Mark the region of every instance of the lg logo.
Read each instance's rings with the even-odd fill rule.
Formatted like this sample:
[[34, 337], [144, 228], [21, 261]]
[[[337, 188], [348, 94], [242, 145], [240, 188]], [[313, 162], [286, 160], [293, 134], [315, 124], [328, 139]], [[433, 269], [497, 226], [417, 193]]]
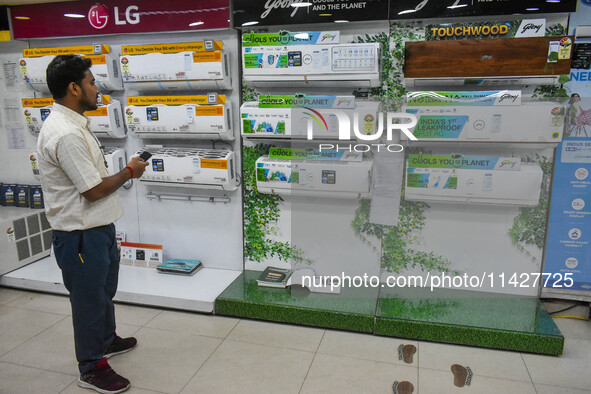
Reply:
[[[90, 9], [88, 13], [88, 20], [92, 27], [96, 29], [104, 29], [108, 24], [110, 16], [109, 10], [104, 4], [95, 4]], [[125, 11], [125, 19], [120, 19], [119, 10], [117, 6], [113, 7], [113, 13], [115, 25], [138, 24], [140, 21], [139, 7], [135, 5], [129, 5]]]

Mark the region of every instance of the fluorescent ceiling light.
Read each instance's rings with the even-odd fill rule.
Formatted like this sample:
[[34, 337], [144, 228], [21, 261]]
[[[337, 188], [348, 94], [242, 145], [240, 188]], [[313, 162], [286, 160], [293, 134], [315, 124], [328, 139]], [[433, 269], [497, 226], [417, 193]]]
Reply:
[[334, 23], [347, 23], [350, 21], [346, 20], [335, 20]]
[[250, 21], [252, 22], [247, 22], [242, 24], [241, 26], [248, 26], [255, 25], [259, 23], [259, 21]]
[[562, 1], [560, 0], [546, 0], [546, 2], [551, 3], [559, 3]]
[[85, 18], [85, 15], [69, 13], [63, 15], [66, 17], [75, 18]]
[[410, 13], [416, 12], [418, 10], [410, 9], [409, 10], [405, 10], [398, 13], [398, 15], [400, 15]]
[[303, 40], [309, 39], [309, 34], [307, 33], [297, 33], [299, 34], [295, 34], [294, 37], [300, 39], [305, 39]]
[[30, 18], [31, 17], [21, 16], [16, 16], [15, 19], [24, 20], [29, 20]]
[[204, 24], [204, 22], [202, 21], [197, 21], [199, 22], [194, 22], [188, 25], [191, 26], [196, 26]]
[[526, 8], [526, 11], [539, 11], [539, 8]]
[[296, 3], [290, 5], [293, 7], [305, 7], [312, 6], [313, 4], [309, 2], [304, 2], [300, 3]]

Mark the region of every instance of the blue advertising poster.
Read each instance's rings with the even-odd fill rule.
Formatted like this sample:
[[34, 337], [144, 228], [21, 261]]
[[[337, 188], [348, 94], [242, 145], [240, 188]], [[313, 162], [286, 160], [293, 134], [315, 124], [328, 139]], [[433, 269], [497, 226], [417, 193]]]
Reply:
[[[575, 52], [570, 75], [571, 81], [564, 85], [569, 97], [564, 125], [563, 140], [557, 148], [553, 179], [552, 195], [544, 267], [544, 273], [552, 275], [544, 287], [553, 289], [591, 291], [591, 115], [591, 73], [589, 57], [590, 41], [575, 41]], [[579, 0], [577, 12], [570, 15], [570, 34], [574, 33], [577, 26], [586, 25], [591, 18], [591, 1]], [[565, 287], [565, 278], [572, 277], [572, 286]]]

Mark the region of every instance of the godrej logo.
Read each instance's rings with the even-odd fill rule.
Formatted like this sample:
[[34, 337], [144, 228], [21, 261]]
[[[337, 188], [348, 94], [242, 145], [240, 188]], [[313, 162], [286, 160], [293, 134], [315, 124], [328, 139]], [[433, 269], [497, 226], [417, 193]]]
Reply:
[[[324, 116], [329, 115], [334, 115], [338, 123], [338, 141], [353, 141], [351, 140], [368, 141], [377, 141], [383, 138], [384, 130], [384, 114], [379, 112], [377, 130], [373, 133], [367, 134], [360, 131], [359, 122], [359, 113], [354, 111], [352, 117], [352, 124], [350, 118], [344, 111], [336, 109], [330, 109], [314, 110], [310, 108], [305, 108], [313, 113], [303, 112], [310, 117], [306, 119], [307, 123], [307, 140], [314, 140], [314, 135], [313, 126], [315, 121], [320, 126], [320, 130], [328, 130], [328, 126]], [[415, 141], [419, 140], [413, 134], [410, 129], [416, 126], [418, 122], [415, 114], [403, 113], [396, 113], [388, 112], [385, 117], [386, 119], [386, 140], [388, 143], [373, 143], [371, 144], [363, 143], [344, 145], [319, 143], [319, 151], [328, 150], [342, 150], [358, 152], [367, 152], [375, 148], [379, 152], [383, 147], [390, 152], [401, 152], [405, 149], [402, 145], [395, 143], [390, 143], [394, 140], [393, 135], [394, 130], [398, 130], [403, 134], [411, 141]]]

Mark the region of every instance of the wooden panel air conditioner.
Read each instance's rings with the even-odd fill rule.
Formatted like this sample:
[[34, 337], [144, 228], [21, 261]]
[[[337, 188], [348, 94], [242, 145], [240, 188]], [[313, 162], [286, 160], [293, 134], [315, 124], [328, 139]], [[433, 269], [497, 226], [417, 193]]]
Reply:
[[[537, 79], [542, 83], [546, 83], [552, 77], [570, 72], [571, 58], [560, 60], [553, 62], [548, 62], [549, 47], [551, 41], [559, 41], [565, 37], [541, 37], [474, 40], [460, 40], [407, 42], [404, 72], [405, 78], [409, 81], [424, 79], [435, 81], [466, 79]], [[410, 85], [419, 85], [414, 82]], [[569, 36], [572, 44], [573, 38]]]

